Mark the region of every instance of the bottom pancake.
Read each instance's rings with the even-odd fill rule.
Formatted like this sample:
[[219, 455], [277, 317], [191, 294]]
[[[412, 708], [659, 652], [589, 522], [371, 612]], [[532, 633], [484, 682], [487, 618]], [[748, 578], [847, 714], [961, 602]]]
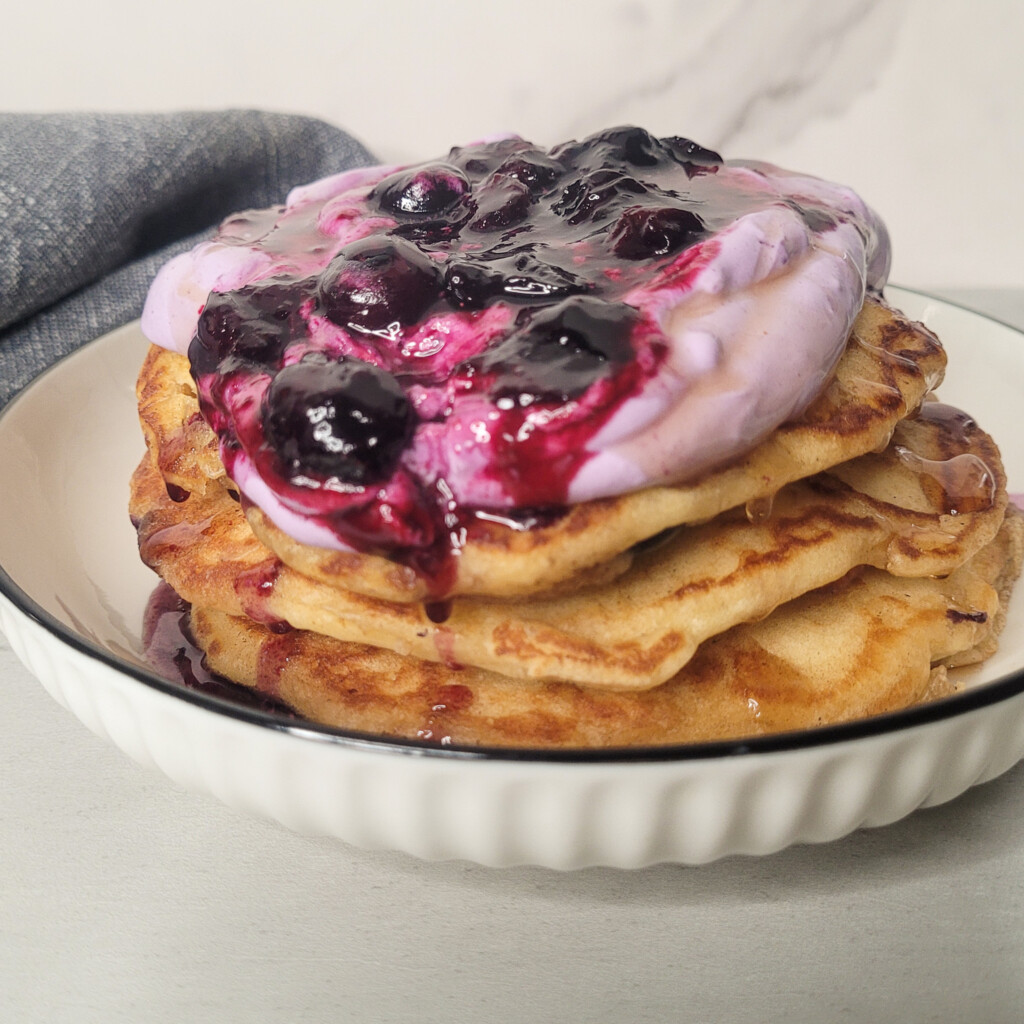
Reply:
[[515, 681], [473, 668], [456, 669], [301, 630], [279, 632], [250, 620], [196, 607], [192, 610], [191, 630], [212, 672], [280, 700], [312, 722], [381, 736], [424, 739], [442, 744], [527, 748], [598, 748], [652, 746], [737, 738], [816, 727], [882, 714], [954, 691], [945, 669], [978, 661], [991, 654], [1005, 615], [1005, 605], [1024, 554], [1024, 515], [1011, 508], [996, 539], [946, 578], [901, 579], [867, 567], [786, 604], [761, 621], [738, 626], [704, 643], [686, 667], [665, 684], [636, 694], [587, 689], [565, 683]]

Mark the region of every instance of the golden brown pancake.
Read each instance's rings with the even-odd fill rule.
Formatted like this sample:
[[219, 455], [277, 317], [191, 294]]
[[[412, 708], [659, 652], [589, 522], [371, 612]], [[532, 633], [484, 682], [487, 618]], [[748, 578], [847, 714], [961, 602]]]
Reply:
[[525, 683], [469, 668], [458, 671], [363, 644], [340, 641], [303, 630], [277, 633], [250, 620], [199, 608], [192, 609], [192, 631], [211, 669], [242, 684], [278, 697], [313, 722], [382, 736], [416, 738], [454, 744], [526, 748], [598, 748], [664, 745], [743, 737], [810, 728], [877, 715], [952, 692], [945, 667], [970, 663], [990, 654], [1012, 582], [1020, 571], [1024, 539], [1024, 516], [1012, 509], [994, 541], [945, 578], [900, 579], [878, 569], [855, 570], [839, 581], [791, 601], [760, 622], [740, 625], [704, 643], [691, 661], [666, 684], [642, 692], [620, 693], [560, 683]]
[[799, 420], [779, 428], [746, 457], [697, 481], [569, 507], [515, 526], [479, 520], [459, 556], [457, 580], [447, 601], [426, 603], [432, 587], [407, 567], [375, 555], [313, 548], [288, 538], [256, 508], [244, 508], [220, 461], [214, 436], [203, 421], [185, 357], [153, 347], [140, 374], [137, 397], [148, 450], [132, 479], [131, 506], [143, 559], [192, 606], [191, 629], [213, 672], [282, 700], [313, 722], [379, 735], [498, 747], [630, 747], [696, 742], [807, 728], [879, 714], [951, 692], [946, 670], [992, 654], [1024, 548], [1024, 516], [1008, 506], [1005, 476], [996, 444], [969, 416], [928, 398], [944, 371], [945, 355], [933, 335], [880, 303], [867, 302], [830, 384]]
[[[612, 580], [628, 568], [636, 545], [670, 527], [707, 521], [729, 508], [765, 502], [786, 484], [885, 446], [900, 419], [913, 412], [943, 375], [946, 356], [933, 334], [882, 304], [869, 299], [856, 322], [846, 350], [828, 387], [798, 421], [784, 425], [744, 458], [689, 485], [650, 488], [620, 497], [575, 505], [522, 530], [479, 519], [458, 559], [458, 573], [450, 594], [512, 598], [559, 589], [570, 591]], [[148, 355], [138, 383], [139, 410], [147, 442], [162, 476], [174, 489], [203, 495], [212, 487], [230, 486], [218, 457], [214, 435], [202, 420], [186, 357], [154, 347]], [[389, 601], [419, 602], [428, 596], [431, 587], [410, 568], [370, 554], [333, 551], [302, 545], [279, 530], [255, 507], [246, 512], [258, 539], [289, 567], [315, 581]]]
[[254, 536], [239, 506], [222, 487], [175, 502], [168, 494], [155, 457], [146, 457], [133, 479], [132, 511], [138, 525], [142, 556], [185, 600], [201, 608], [307, 630], [342, 640], [368, 643], [420, 659], [474, 667], [521, 679], [572, 682], [600, 688], [639, 690], [655, 687], [678, 673], [702, 642], [740, 623], [762, 619], [781, 604], [841, 578], [856, 567], [870, 565], [904, 577], [948, 575], [993, 539], [1002, 521], [1006, 504], [1005, 479], [995, 444], [968, 416], [932, 402], [916, 417], [899, 424], [887, 449], [784, 487], [756, 517], [733, 509], [702, 525], [682, 528], [659, 543], [634, 552], [628, 569], [611, 581], [524, 599], [456, 598], [443, 608], [377, 599], [305, 576], [283, 563]]

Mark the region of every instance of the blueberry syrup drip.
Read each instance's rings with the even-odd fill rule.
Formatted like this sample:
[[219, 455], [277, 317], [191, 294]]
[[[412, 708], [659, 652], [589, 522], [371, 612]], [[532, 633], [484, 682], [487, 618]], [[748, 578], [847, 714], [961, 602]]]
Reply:
[[[279, 220], [282, 210], [240, 215], [222, 227], [220, 241], [296, 255], [294, 270], [208, 298], [188, 353], [204, 416], [219, 436], [225, 466], [232, 479], [241, 452], [288, 510], [315, 519], [350, 547], [411, 565], [441, 598], [455, 581], [457, 553], [487, 511], [510, 519], [552, 514], [567, 501], [567, 484], [590, 456], [586, 443], [657, 370], [667, 351], [659, 325], [623, 300], [629, 291], [659, 276], [689, 274], [709, 236], [764, 200], [715, 182], [722, 158], [684, 138], [657, 139], [641, 128], [625, 126], [544, 151], [517, 137], [452, 150], [444, 160], [396, 171], [368, 189], [355, 214], [340, 208], [332, 222], [325, 209]], [[406, 459], [414, 433], [445, 425], [458, 402], [479, 401], [496, 456], [484, 470], [513, 505], [465, 510], [454, 501], [443, 476], [425, 480]], [[335, 250], [330, 232], [354, 216], [367, 233]]]
[[452, 605], [451, 601], [436, 601], [434, 602], [428, 602], [424, 607], [425, 613], [430, 621], [436, 624], [443, 624], [450, 617], [452, 610]]
[[202, 692], [237, 705], [295, 718], [295, 713], [268, 693], [258, 693], [227, 680], [207, 669], [202, 652], [195, 644], [189, 627], [190, 607], [165, 583], [161, 582], [151, 594], [145, 610], [143, 624], [143, 649], [146, 660], [160, 676], [194, 691]]
[[188, 490], [170, 482], [166, 482], [165, 486], [169, 498], [176, 503], [183, 503], [191, 496]]
[[947, 618], [954, 623], [972, 622], [978, 624], [983, 624], [987, 622], [988, 616], [986, 612], [982, 611], [967, 612], [954, 608], [948, 608], [946, 614]]
[[286, 622], [271, 614], [268, 607], [282, 565], [275, 559], [271, 558], [239, 574], [234, 581], [234, 588], [246, 616], [269, 627], [275, 633], [291, 632], [291, 626]]

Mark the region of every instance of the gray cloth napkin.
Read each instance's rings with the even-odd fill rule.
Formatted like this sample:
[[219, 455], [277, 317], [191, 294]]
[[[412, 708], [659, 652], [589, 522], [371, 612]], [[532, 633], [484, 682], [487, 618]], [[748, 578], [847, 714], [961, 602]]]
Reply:
[[195, 244], [230, 212], [281, 203], [290, 187], [338, 171], [375, 162], [365, 148], [344, 132], [311, 118], [251, 111], [158, 114], [0, 114], [0, 406], [47, 365], [86, 342], [139, 316], [150, 279], [165, 260]]

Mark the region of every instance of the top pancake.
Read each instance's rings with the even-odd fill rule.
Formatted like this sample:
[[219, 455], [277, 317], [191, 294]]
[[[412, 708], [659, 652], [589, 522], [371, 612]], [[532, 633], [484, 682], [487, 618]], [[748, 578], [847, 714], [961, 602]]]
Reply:
[[[745, 457], [692, 483], [651, 488], [618, 497], [580, 504], [513, 526], [477, 518], [457, 558], [457, 573], [448, 594], [509, 598], [606, 582], [629, 568], [635, 545], [673, 526], [703, 522], [728, 509], [769, 499], [786, 484], [885, 446], [899, 421], [918, 408], [927, 393], [942, 379], [946, 355], [933, 335], [878, 301], [867, 301], [855, 324], [847, 348], [829, 385], [799, 420], [782, 426]], [[149, 353], [140, 376], [138, 390], [140, 420], [163, 479], [186, 492], [204, 494], [209, 487], [230, 486], [217, 454], [215, 437], [201, 419], [186, 358], [155, 347]], [[410, 568], [373, 554], [313, 548], [295, 541], [273, 525], [261, 511], [250, 506], [246, 515], [259, 540], [287, 565], [310, 579], [392, 602], [419, 601], [431, 595], [431, 585]]]

